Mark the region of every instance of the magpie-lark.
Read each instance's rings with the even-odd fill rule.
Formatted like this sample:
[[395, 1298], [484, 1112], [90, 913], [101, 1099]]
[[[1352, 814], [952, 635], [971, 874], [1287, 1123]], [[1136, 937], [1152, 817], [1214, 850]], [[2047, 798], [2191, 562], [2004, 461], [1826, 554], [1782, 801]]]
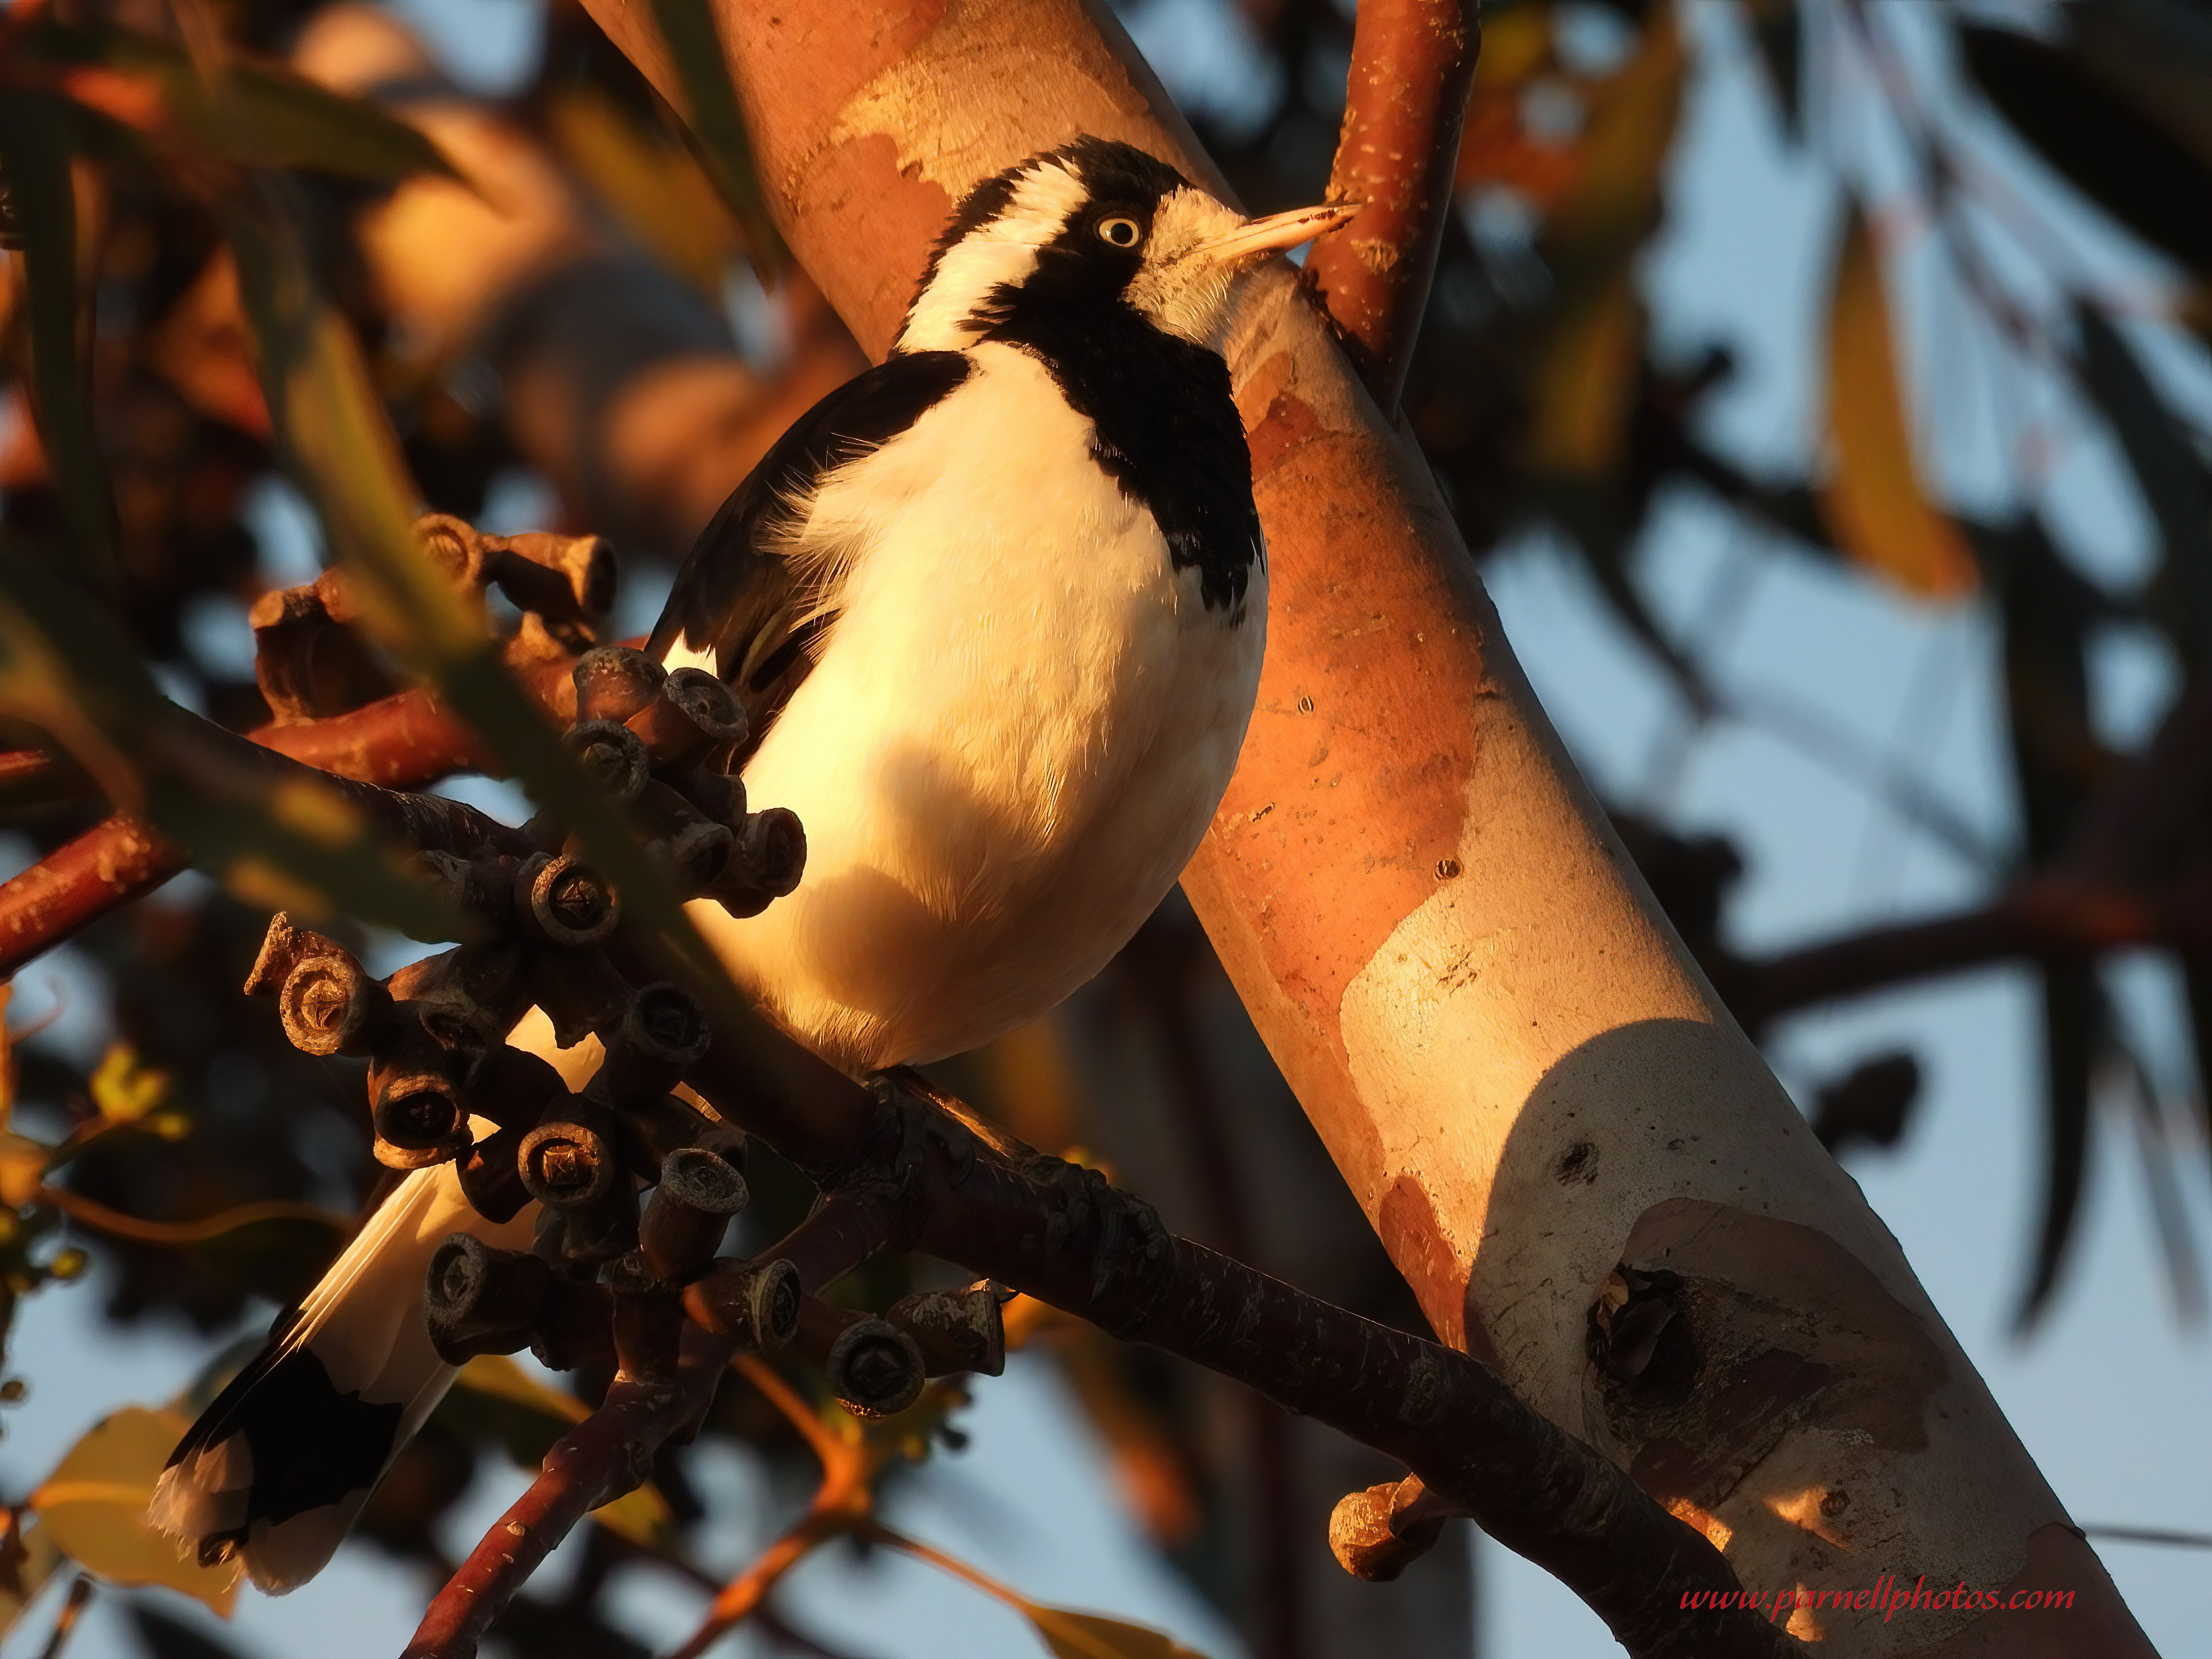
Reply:
[[[1264, 643], [1267, 575], [1247, 448], [1221, 349], [1241, 275], [1348, 216], [1341, 206], [1245, 220], [1160, 161], [1128, 145], [1088, 138], [1028, 160], [977, 186], [950, 222], [888, 360], [829, 396], [780, 441], [706, 529], [682, 568], [649, 648], [669, 665], [705, 665], [737, 690], [757, 738], [741, 766], [750, 799], [795, 810], [808, 837], [806, 872], [795, 893], [745, 920], [702, 901], [693, 914], [735, 978], [787, 1031], [855, 1077], [973, 1048], [1045, 1012], [1097, 972], [1133, 934], [1190, 859], [1225, 789], [1253, 708]], [[264, 1589], [291, 1589], [327, 1561], [380, 1475], [453, 1378], [429, 1344], [421, 1304], [428, 1257], [454, 1231], [526, 1249], [532, 1212], [496, 1228], [474, 1214], [445, 1164], [413, 1173], [180, 1444], [154, 1502], [153, 1519], [206, 1560], [237, 1559]], [[549, 1054], [580, 1088], [597, 1057], [552, 1052], [550, 1025], [534, 1011], [509, 1040]]]

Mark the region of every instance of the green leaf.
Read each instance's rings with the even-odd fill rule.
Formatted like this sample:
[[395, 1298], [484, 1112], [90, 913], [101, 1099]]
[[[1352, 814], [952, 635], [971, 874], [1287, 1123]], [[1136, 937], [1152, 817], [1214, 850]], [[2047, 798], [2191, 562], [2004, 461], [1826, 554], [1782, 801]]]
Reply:
[[1589, 481], [1607, 478], [1618, 471], [1626, 448], [1628, 422], [1636, 395], [1646, 329], [1644, 310], [1629, 266], [1624, 264], [1610, 283], [1589, 288], [1556, 311], [1530, 390], [1531, 406], [1522, 449], [1528, 469], [1548, 479]]
[[104, 1419], [81, 1439], [29, 1500], [59, 1551], [109, 1583], [127, 1586], [160, 1585], [182, 1591], [227, 1616], [235, 1598], [239, 1571], [235, 1565], [208, 1569], [181, 1555], [175, 1542], [149, 1526], [143, 1514], [170, 1453], [191, 1424], [180, 1413], [128, 1407]]
[[[465, 1439], [496, 1441], [524, 1468], [536, 1468], [557, 1440], [591, 1413], [584, 1401], [535, 1377], [508, 1356], [488, 1355], [470, 1359], [436, 1413], [441, 1423]], [[662, 1553], [673, 1546], [678, 1527], [665, 1497], [649, 1481], [592, 1512], [592, 1518], [617, 1535], [647, 1550]]]
[[78, 129], [66, 102], [46, 95], [12, 89], [0, 98], [0, 154], [5, 154], [11, 230], [23, 262], [37, 426], [68, 522], [83, 552], [103, 576], [114, 570], [118, 543], [114, 501], [94, 427], [78, 266], [78, 229], [68, 145]]
[[[157, 95], [155, 137], [162, 118], [201, 148], [240, 165], [308, 171], [375, 184], [392, 184], [425, 172], [457, 179], [460, 176], [430, 137], [371, 103], [331, 90], [281, 65], [229, 57], [205, 77], [182, 47], [121, 28], [76, 28], [49, 25], [37, 35], [40, 54], [64, 63], [94, 66], [144, 82]], [[113, 100], [101, 100], [103, 112], [116, 113]]]
[[730, 258], [743, 248], [738, 227], [691, 144], [673, 142], [603, 89], [581, 82], [552, 97], [545, 118], [562, 161], [642, 245], [705, 294], [720, 295]]
[[1919, 480], [1897, 370], [1880, 260], [1864, 219], [1854, 203], [1848, 216], [1832, 295], [1828, 337], [1827, 426], [1833, 450], [1833, 467], [1822, 496], [1822, 511], [1840, 548], [1915, 595], [1936, 599], [1956, 598], [1973, 589], [1978, 573], [1970, 546], [1952, 521], [1930, 505]]
[[140, 812], [244, 898], [319, 919], [349, 914], [429, 941], [459, 938], [462, 920], [438, 895], [406, 876], [359, 812], [340, 794], [304, 775], [276, 775], [236, 762], [204, 740], [205, 726], [162, 698], [130, 645], [91, 603], [43, 567], [0, 546], [0, 711], [44, 729], [92, 775], [118, 809]]
[[1050, 1652], [1059, 1659], [1204, 1659], [1201, 1656], [1158, 1631], [1093, 1614], [1039, 1604], [1016, 1598], [1010, 1602], [1027, 1617]]
[[653, 0], [653, 11], [682, 83], [690, 128], [699, 143], [705, 169], [742, 227], [750, 258], [763, 276], [781, 266], [783, 246], [769, 212], [738, 98], [728, 73], [722, 44], [708, 0]]
[[366, 817], [339, 793], [304, 775], [272, 781], [259, 773], [207, 771], [188, 780], [155, 777], [148, 797], [149, 814], [157, 828], [187, 848], [194, 864], [216, 876], [240, 899], [259, 908], [288, 910], [305, 920], [325, 922], [346, 916], [396, 930], [416, 940], [432, 944], [466, 937], [471, 924], [434, 891], [409, 876]]

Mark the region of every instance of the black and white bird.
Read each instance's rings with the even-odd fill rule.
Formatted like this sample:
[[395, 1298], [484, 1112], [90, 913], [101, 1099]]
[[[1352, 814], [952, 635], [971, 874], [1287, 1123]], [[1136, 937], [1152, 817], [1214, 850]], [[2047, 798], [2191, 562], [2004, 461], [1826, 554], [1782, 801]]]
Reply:
[[[704, 665], [738, 691], [758, 740], [741, 764], [750, 799], [795, 810], [808, 837], [807, 867], [796, 891], [749, 919], [701, 901], [695, 918], [738, 983], [787, 1031], [855, 1078], [975, 1048], [1044, 1013], [1098, 971], [1135, 932], [1191, 858], [1227, 786], [1254, 706], [1265, 637], [1267, 572], [1244, 436], [1222, 349], [1242, 276], [1350, 215], [1334, 206], [1247, 220], [1158, 160], [1128, 145], [1084, 138], [987, 179], [958, 206], [887, 360], [829, 396], [782, 438], [711, 522], [682, 568], [649, 648], [669, 665]], [[428, 1257], [451, 1231], [526, 1247], [531, 1214], [495, 1229], [470, 1210], [449, 1165], [412, 1174], [179, 1447], [151, 1515], [204, 1559], [237, 1559], [264, 1589], [291, 1589], [327, 1560], [381, 1473], [453, 1376], [429, 1346], [421, 1303]], [[510, 1040], [550, 1055], [579, 1087], [596, 1057], [550, 1053], [550, 1027], [534, 1011]]]

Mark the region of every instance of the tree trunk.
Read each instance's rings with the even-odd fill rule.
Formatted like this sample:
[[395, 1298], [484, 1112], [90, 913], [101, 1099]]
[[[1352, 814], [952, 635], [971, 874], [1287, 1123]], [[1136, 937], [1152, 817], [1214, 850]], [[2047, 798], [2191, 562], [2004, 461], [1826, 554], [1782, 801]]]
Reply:
[[[1385, 424], [1285, 267], [1259, 282], [1231, 352], [1272, 560], [1267, 668], [1238, 775], [1184, 884], [1263, 1036], [1439, 1334], [1485, 1358], [1556, 1422], [1601, 1446], [1680, 1516], [1722, 1544], [1750, 1589], [1875, 1592], [1881, 1574], [1923, 1588], [1922, 1605], [1894, 1613], [1795, 1607], [1788, 1627], [1844, 1655], [2129, 1655], [2151, 1650], [1855, 1185], [1829, 1159], [1663, 922], [1540, 711], [1419, 457]], [[1071, 0], [890, 0], [862, 15], [826, 0], [715, 0], [773, 211], [795, 252], [869, 352], [884, 351], [950, 207], [975, 179], [1082, 131], [1135, 142], [1219, 183], [1115, 21]], [[592, 12], [673, 101], [681, 101], [645, 0], [586, 0]], [[1979, 1611], [1950, 1605], [1961, 1581], [1969, 1591], [2072, 1590], [2071, 1611]]]

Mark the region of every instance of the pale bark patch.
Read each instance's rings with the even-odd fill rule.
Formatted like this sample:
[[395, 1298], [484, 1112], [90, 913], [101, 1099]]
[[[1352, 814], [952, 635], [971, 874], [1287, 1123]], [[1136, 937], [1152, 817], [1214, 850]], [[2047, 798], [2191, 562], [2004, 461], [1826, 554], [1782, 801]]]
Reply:
[[[913, 169], [957, 200], [977, 180], [1011, 167], [1032, 153], [1036, 131], [1086, 133], [1146, 146], [1158, 134], [1148, 105], [1123, 66], [1083, 23], [1082, 9], [1064, 0], [956, 0], [915, 49], [873, 77], [844, 104], [826, 137], [831, 146], [882, 133], [894, 140], [900, 171]], [[1039, 11], [1066, 14], [1040, 28]], [[795, 168], [788, 198], [800, 198]]]

